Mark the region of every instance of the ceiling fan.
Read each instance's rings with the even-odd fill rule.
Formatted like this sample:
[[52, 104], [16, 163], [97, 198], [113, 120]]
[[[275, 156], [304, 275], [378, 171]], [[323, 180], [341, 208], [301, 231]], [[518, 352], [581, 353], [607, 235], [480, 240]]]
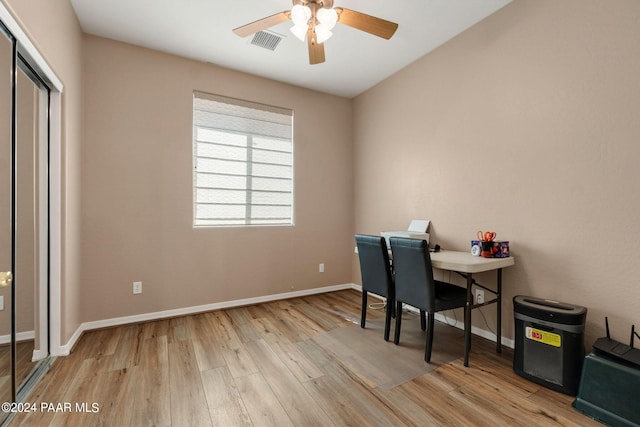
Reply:
[[390, 39], [398, 28], [398, 24], [376, 17], [341, 7], [333, 8], [333, 0], [293, 0], [293, 8], [264, 18], [234, 29], [233, 32], [242, 38], [289, 20], [293, 21], [294, 25], [291, 29], [292, 33], [303, 42], [307, 38], [310, 65], [325, 62], [324, 43], [332, 35], [331, 30], [336, 24], [340, 23], [385, 39]]

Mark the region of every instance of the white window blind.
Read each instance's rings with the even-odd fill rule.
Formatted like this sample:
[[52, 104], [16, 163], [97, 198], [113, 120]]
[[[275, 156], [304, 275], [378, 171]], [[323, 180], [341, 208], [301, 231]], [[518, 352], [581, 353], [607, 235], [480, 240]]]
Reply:
[[291, 225], [293, 221], [293, 143], [292, 138], [293, 114], [291, 110], [213, 95], [195, 91], [193, 105], [194, 193], [194, 226], [277, 225]]

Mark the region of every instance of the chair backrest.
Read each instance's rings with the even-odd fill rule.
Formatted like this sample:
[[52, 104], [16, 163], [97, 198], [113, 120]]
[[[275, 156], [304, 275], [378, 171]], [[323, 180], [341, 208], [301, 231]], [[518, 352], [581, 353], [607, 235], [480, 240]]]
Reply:
[[423, 240], [395, 237], [391, 237], [390, 242], [392, 251], [395, 280], [396, 300], [404, 302], [428, 312], [433, 312], [435, 308], [435, 287], [432, 266], [427, 242]]
[[363, 291], [371, 292], [384, 297], [393, 298], [394, 294], [393, 289], [393, 279], [387, 246], [384, 237], [368, 235], [356, 234], [355, 238], [358, 250], [360, 265]]

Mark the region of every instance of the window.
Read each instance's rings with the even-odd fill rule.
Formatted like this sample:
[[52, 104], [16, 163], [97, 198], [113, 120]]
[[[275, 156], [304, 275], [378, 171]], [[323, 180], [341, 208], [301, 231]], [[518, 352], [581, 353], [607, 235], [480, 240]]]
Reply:
[[194, 226], [279, 225], [293, 225], [293, 156], [292, 125], [293, 111], [214, 95], [195, 92], [193, 107], [194, 193]]

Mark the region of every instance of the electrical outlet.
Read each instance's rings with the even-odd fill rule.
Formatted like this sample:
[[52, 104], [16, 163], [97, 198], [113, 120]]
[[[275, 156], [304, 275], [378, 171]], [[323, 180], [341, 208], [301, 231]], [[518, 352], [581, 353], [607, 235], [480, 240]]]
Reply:
[[319, 271], [320, 273], [324, 273], [325, 269], [325, 267], [324, 263], [320, 263], [319, 266]]
[[142, 292], [142, 282], [133, 282], [133, 294], [141, 294]]
[[4, 296], [0, 296], [0, 310], [4, 310]]
[[484, 290], [478, 289], [475, 290], [476, 294], [476, 304], [480, 304], [484, 303], [485, 299], [484, 298]]

